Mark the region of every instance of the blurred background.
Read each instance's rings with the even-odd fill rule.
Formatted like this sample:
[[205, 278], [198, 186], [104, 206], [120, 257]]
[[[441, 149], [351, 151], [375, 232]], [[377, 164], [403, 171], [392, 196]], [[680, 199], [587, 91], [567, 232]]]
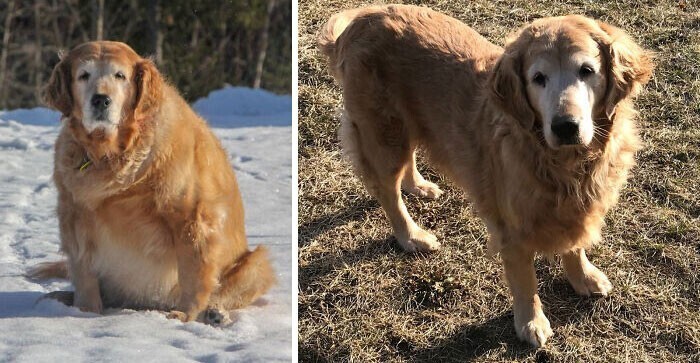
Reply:
[[92, 40], [113, 40], [125, 42], [142, 56], [151, 56], [167, 79], [176, 86], [187, 100], [191, 102], [226, 84], [264, 89], [278, 93], [291, 94], [292, 35], [291, 0], [236, 0], [232, 1], [180, 0], [163, 1], [159, 0], [36, 0], [32, 1], [0, 0], [0, 109], [26, 108], [42, 105], [41, 91], [58, 59], [58, 52]]

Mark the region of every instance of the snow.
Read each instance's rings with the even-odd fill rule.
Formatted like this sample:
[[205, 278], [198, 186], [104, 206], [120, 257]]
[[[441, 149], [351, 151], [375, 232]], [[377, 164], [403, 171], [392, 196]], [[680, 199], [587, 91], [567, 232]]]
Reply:
[[[291, 124], [291, 99], [257, 90], [227, 87], [196, 103], [201, 116], [215, 120], [215, 132], [228, 152], [237, 174], [246, 209], [246, 225], [250, 246], [262, 244], [269, 246], [279, 283], [253, 305], [233, 313], [233, 324], [220, 328], [168, 319], [160, 312], [111, 309], [100, 315], [85, 313], [51, 300], [37, 300], [46, 292], [72, 289], [68, 282], [61, 280], [35, 282], [23, 277], [27, 270], [39, 262], [60, 260], [58, 229], [55, 213], [56, 190], [51, 180], [54, 142], [58, 132], [59, 113], [43, 108], [0, 112], [0, 266], [0, 361], [38, 362], [59, 361], [162, 361], [175, 362], [198, 361], [208, 362], [231, 361], [290, 361], [292, 357], [292, 188], [291, 127], [268, 127]], [[259, 123], [254, 127], [237, 127], [241, 125], [250, 126], [254, 121]], [[289, 107], [286, 111], [281, 108], [286, 101]]]
[[31, 109], [16, 109], [8, 111], [4, 111], [0, 110], [0, 119], [7, 120], [21, 120], [22, 123], [28, 125], [51, 126], [55, 126], [60, 118], [60, 112], [46, 108], [38, 107]]
[[276, 126], [291, 126], [292, 114], [292, 97], [288, 95], [277, 95], [261, 89], [252, 90], [248, 88], [227, 86], [222, 89], [211, 92], [207, 97], [198, 100], [191, 105], [199, 114], [206, 114], [209, 124], [215, 127], [236, 127], [261, 125]]

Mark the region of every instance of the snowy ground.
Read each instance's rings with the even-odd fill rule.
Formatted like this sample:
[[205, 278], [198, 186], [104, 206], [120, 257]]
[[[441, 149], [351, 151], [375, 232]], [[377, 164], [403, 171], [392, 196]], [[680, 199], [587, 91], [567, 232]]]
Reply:
[[[70, 283], [58, 280], [42, 283], [27, 280], [24, 275], [28, 268], [40, 262], [60, 259], [57, 219], [55, 215], [56, 191], [51, 179], [54, 141], [58, 131], [58, 114], [45, 109], [0, 111], [0, 361], [42, 362], [47, 361], [165, 361], [170, 362], [193, 361], [215, 362], [224, 361], [290, 361], [292, 356], [292, 307], [291, 134], [291, 97], [272, 96], [263, 92], [229, 87], [211, 94], [197, 103], [198, 113], [214, 120], [215, 132], [222, 141], [236, 170], [246, 209], [247, 231], [250, 245], [264, 244], [269, 246], [278, 277], [278, 285], [252, 306], [235, 312], [233, 325], [217, 329], [198, 323], [183, 323], [165, 318], [161, 313], [125, 310], [109, 310], [102, 316], [87, 313], [47, 300], [34, 304], [42, 294], [50, 291], [71, 289]], [[257, 127], [235, 128], [241, 126], [262, 125]], [[288, 112], [284, 110], [285, 101], [289, 106]]]

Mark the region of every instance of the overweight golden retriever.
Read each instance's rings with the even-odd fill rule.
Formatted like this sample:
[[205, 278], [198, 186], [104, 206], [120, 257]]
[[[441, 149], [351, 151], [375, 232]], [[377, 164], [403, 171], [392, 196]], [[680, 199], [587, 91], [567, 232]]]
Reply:
[[651, 57], [618, 28], [578, 15], [539, 19], [515, 33], [502, 50], [459, 21], [423, 7], [392, 5], [353, 9], [333, 16], [320, 32], [319, 46], [329, 60], [329, 70], [343, 87], [344, 109], [339, 135], [344, 150], [370, 193], [380, 201], [399, 243], [406, 251], [433, 251], [441, 247], [434, 235], [418, 226], [407, 212], [400, 190], [434, 199], [442, 193], [438, 186], [425, 180], [416, 168], [415, 150], [423, 146], [429, 159], [469, 193], [490, 234], [489, 248], [501, 255], [507, 281], [514, 298], [514, 320], [518, 337], [536, 346], [543, 346], [552, 332], [537, 293], [537, 283], [533, 260], [536, 252], [561, 254], [566, 277], [580, 295], [606, 294], [613, 288], [606, 275], [588, 261], [584, 250], [600, 240], [604, 214], [614, 205], [640, 146], [634, 119], [633, 99], [650, 77], [652, 69]]
[[74, 293], [60, 292], [49, 294], [84, 310], [99, 313], [106, 307], [170, 310], [169, 317], [217, 324], [227, 320], [226, 311], [247, 305], [265, 292], [275, 281], [265, 248], [248, 251], [245, 232], [243, 207], [234, 173], [218, 140], [175, 89], [164, 80], [152, 62], [139, 56], [125, 43], [102, 41], [82, 44], [70, 51], [55, 67], [46, 90], [46, 103], [63, 113], [62, 128], [56, 142], [54, 180], [58, 193], [58, 215], [62, 250], [67, 256], [67, 261], [45, 264], [32, 273], [37, 277], [59, 277], [68, 275], [75, 288]]

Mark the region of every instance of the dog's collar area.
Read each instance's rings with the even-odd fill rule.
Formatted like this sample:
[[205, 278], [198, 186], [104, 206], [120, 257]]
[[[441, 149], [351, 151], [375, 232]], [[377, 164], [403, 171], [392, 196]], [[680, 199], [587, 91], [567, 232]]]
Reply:
[[82, 172], [84, 171], [91, 166], [92, 162], [86, 154], [80, 164], [80, 165], [77, 169]]

